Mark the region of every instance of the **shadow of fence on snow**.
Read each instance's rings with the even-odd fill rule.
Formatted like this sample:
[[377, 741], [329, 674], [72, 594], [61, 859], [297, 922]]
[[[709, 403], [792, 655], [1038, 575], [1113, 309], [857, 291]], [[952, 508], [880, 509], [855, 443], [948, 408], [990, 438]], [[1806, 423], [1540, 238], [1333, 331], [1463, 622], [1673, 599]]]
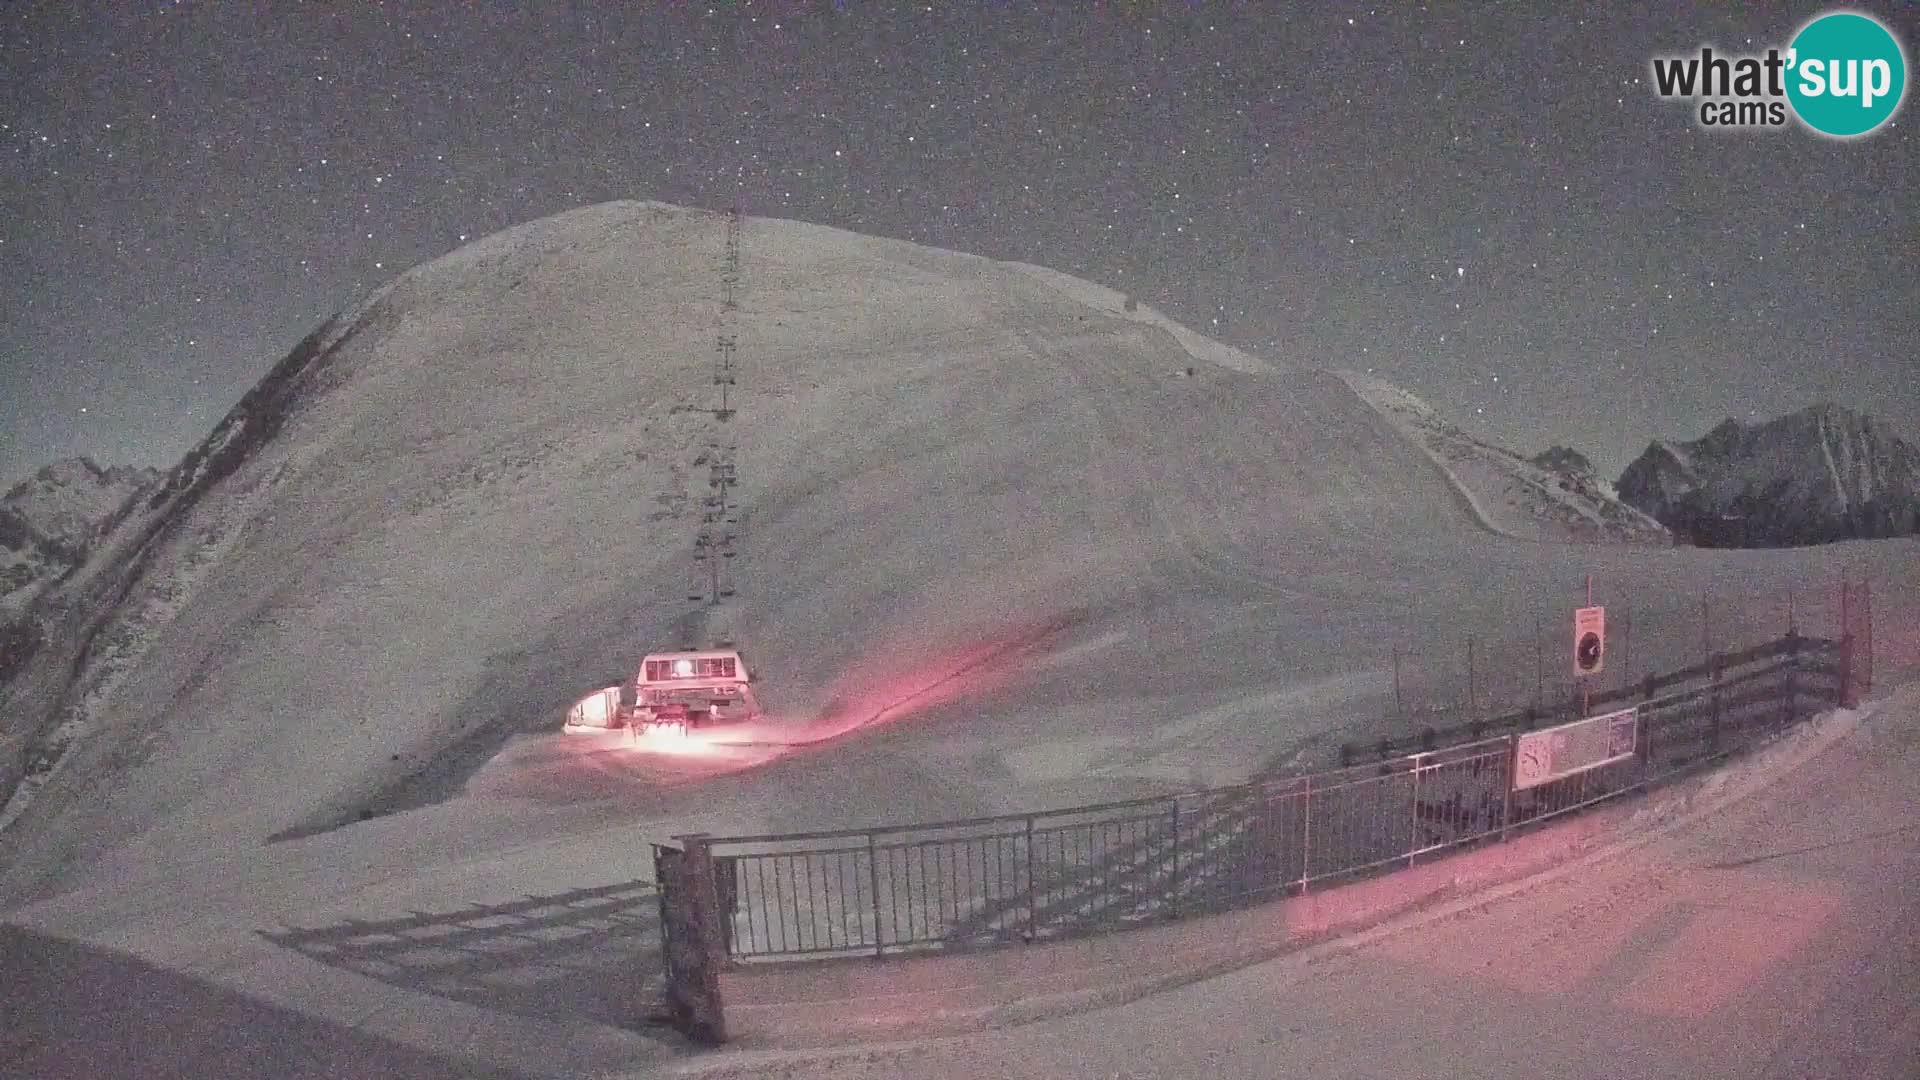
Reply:
[[570, 1014], [629, 1029], [641, 1026], [656, 1012], [664, 990], [657, 889], [651, 881], [633, 881], [498, 904], [370, 921], [355, 919], [327, 927], [260, 932], [266, 940], [317, 961], [398, 986], [487, 1008], [534, 1017]]

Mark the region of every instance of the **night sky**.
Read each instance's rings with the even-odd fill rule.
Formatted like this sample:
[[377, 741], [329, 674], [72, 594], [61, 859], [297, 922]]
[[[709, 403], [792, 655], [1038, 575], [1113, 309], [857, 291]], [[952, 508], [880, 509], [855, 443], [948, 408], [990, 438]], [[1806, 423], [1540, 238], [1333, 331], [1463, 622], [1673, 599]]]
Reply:
[[[1319, 366], [1371, 368], [1525, 453], [1568, 441], [1612, 476], [1653, 436], [1695, 437], [1722, 417], [1758, 418], [1832, 398], [1920, 436], [1920, 251], [1913, 102], [1875, 135], [1838, 143], [1802, 129], [1710, 132], [1647, 86], [1652, 55], [1783, 46], [1821, 4], [1676, 13], [1672, 5], [1514, 8], [1333, 7], [942, 4], [923, 6], [534, 5], [180, 4], [52, 2], [0, 6], [0, 483], [61, 455], [170, 466], [311, 326], [399, 272], [504, 226], [610, 198], [643, 198], [801, 219], [1061, 269], [1138, 295], [1191, 325], [1255, 352]], [[1920, 8], [1868, 4], [1916, 56]]]

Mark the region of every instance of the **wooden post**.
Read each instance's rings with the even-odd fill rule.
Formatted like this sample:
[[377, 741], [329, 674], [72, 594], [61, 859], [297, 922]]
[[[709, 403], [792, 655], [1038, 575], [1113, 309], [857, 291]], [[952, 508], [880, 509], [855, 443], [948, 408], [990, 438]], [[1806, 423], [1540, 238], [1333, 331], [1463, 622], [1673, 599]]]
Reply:
[[1867, 579], [1862, 582], [1862, 596], [1864, 629], [1864, 658], [1865, 662], [1862, 688], [1864, 692], [1871, 693], [1873, 689], [1875, 656], [1875, 648], [1871, 580]]
[[1709, 692], [1709, 741], [1710, 749], [1717, 752], [1719, 748], [1721, 727], [1720, 688], [1722, 673], [1721, 659], [1716, 655], [1710, 655], [1708, 661], [1710, 667], [1709, 676], [1710, 681]]
[[1797, 721], [1797, 701], [1798, 669], [1800, 661], [1800, 638], [1790, 626], [1787, 636], [1788, 662], [1785, 671], [1783, 702], [1784, 720], [1783, 726], [1790, 726]]
[[1654, 698], [1656, 677], [1651, 671], [1645, 679], [1638, 716], [1638, 723], [1644, 734], [1644, 758], [1641, 772], [1643, 778], [1650, 774], [1653, 766], [1654, 742], [1654, 729], [1651, 720], [1650, 702]]
[[1850, 583], [1842, 579], [1839, 597], [1839, 610], [1838, 663], [1839, 670], [1838, 705], [1845, 708], [1855, 708], [1860, 703], [1855, 668], [1855, 640], [1851, 632], [1852, 628], [1850, 605]]
[[1718, 746], [1720, 721], [1718, 692], [1720, 675], [1720, 664], [1713, 652], [1712, 623], [1709, 596], [1703, 592], [1702, 599], [1703, 663], [1708, 666], [1709, 683], [1709, 745], [1711, 750], [1717, 750]]
[[1621, 651], [1620, 670], [1621, 686], [1626, 687], [1632, 686], [1630, 639], [1632, 623], [1630, 612], [1623, 607], [1621, 614]]
[[1467, 641], [1467, 717], [1470, 722], [1476, 715], [1475, 671], [1475, 642], [1473, 636], [1469, 635]]
[[1542, 621], [1540, 615], [1536, 611], [1534, 643], [1536, 656], [1536, 695], [1534, 701], [1536, 707], [1544, 707], [1544, 662], [1542, 640]]
[[1395, 717], [1396, 721], [1404, 722], [1404, 715], [1400, 666], [1400, 653], [1396, 641], [1393, 646], [1392, 660], [1394, 693], [1395, 697]]
[[1840, 577], [1840, 600], [1837, 610], [1836, 631], [1833, 636], [1836, 641], [1845, 636], [1848, 630], [1846, 618], [1846, 593], [1849, 587], [1849, 583], [1843, 570]]
[[681, 849], [662, 848], [657, 863], [662, 893], [663, 945], [666, 955], [668, 1005], [672, 1021], [692, 1039], [714, 1046], [728, 1041], [718, 975], [725, 962], [725, 946], [719, 923], [721, 917], [710, 840], [704, 833], [675, 837]]

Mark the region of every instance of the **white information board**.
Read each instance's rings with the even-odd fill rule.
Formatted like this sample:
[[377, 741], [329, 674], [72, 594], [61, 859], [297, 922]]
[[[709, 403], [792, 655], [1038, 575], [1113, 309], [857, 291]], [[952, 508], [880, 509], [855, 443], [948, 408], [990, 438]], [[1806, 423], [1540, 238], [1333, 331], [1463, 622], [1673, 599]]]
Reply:
[[1637, 709], [1630, 708], [1523, 734], [1518, 737], [1513, 772], [1513, 789], [1522, 790], [1632, 757], [1637, 743]]

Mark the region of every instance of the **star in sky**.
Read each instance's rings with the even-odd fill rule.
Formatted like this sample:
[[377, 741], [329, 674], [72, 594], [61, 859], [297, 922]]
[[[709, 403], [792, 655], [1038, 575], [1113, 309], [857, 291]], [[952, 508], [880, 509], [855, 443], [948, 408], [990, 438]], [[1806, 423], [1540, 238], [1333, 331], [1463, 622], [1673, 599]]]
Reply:
[[[1697, 434], [1736, 407], [1784, 412], [1825, 396], [1911, 425], [1920, 405], [1910, 366], [1920, 344], [1912, 255], [1914, 146], [1906, 123], [1845, 146], [1793, 132], [1704, 133], [1642, 84], [1650, 56], [1712, 41], [1773, 40], [1797, 25], [1796, 12], [1754, 8], [1582, 13], [1504, 8], [879, 7], [644, 6], [549, 10], [444, 5], [307, 7], [262, 13], [232, 5], [36, 6], [11, 11], [0, 47], [0, 237], [0, 480], [64, 454], [169, 464], [314, 324], [407, 268], [510, 224], [608, 198], [647, 198], [791, 217], [1063, 269], [1115, 287], [1241, 347], [1321, 367], [1369, 366], [1523, 451], [1569, 442], [1612, 471], [1654, 436]], [[1912, 28], [1912, 11], [1874, 5], [1885, 21]]]

